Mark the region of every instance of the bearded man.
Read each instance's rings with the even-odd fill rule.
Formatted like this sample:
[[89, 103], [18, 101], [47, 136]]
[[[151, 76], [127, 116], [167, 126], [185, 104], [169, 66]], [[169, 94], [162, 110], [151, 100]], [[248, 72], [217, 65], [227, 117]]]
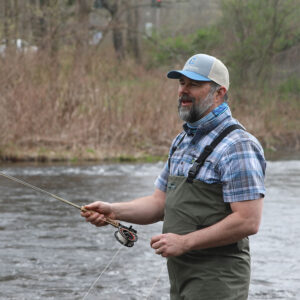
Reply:
[[84, 207], [99, 213], [82, 212], [82, 216], [88, 221], [97, 226], [105, 225], [105, 217], [116, 219], [138, 224], [148, 224], [163, 220], [163, 233], [152, 238], [150, 244], [157, 254], [167, 258], [168, 269], [170, 281], [170, 300], [234, 300], [247, 299], [250, 279], [250, 257], [248, 236], [257, 233], [260, 225], [265, 192], [264, 179], [266, 165], [263, 150], [257, 139], [249, 133], [245, 129], [231, 114], [227, 101], [229, 85], [229, 74], [225, 65], [217, 58], [204, 54], [197, 54], [188, 59], [182, 70], [170, 71], [166, 77], [179, 80], [178, 94], [179, 98], [178, 109], [180, 118], [184, 121], [183, 130], [173, 141], [169, 154], [169, 158], [155, 183], [156, 189], [152, 195], [121, 203], [95, 202]]

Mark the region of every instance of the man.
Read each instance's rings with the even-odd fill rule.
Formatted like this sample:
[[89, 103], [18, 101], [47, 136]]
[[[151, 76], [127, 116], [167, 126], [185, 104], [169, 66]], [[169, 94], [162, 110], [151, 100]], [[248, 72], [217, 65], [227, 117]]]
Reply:
[[168, 269], [171, 286], [170, 292], [172, 300], [179, 300], [247, 299], [250, 277], [250, 260], [248, 236], [257, 233], [261, 218], [263, 205], [265, 162], [262, 148], [258, 141], [241, 126], [232, 116], [226, 100], [229, 86], [229, 75], [226, 66], [217, 58], [204, 54], [197, 54], [188, 59], [183, 69], [169, 72], [168, 78], [179, 80], [178, 94], [179, 98], [178, 110], [180, 118], [186, 122], [183, 126], [184, 130], [173, 141], [169, 155], [169, 159], [160, 175], [155, 182], [156, 188], [152, 195], [123, 203], [114, 203], [96, 202], [84, 207], [99, 213], [82, 212], [87, 221], [99, 226], [105, 225], [104, 218], [108, 217], [138, 224], [147, 224], [164, 220], [163, 234], [151, 238], [151, 246], [157, 254], [168, 258]]

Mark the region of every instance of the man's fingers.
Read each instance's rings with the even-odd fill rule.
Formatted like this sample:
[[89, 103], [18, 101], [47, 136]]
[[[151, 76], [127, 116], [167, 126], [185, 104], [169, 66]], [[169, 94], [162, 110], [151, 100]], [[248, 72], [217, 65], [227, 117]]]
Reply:
[[93, 223], [94, 225], [98, 226], [102, 226], [107, 224], [107, 222], [105, 222], [105, 217], [102, 215], [101, 215], [95, 219]]
[[154, 252], [158, 255], [161, 255], [162, 253], [163, 252], [159, 249], [158, 249]]
[[87, 216], [97, 211], [93, 210], [84, 208], [86, 207], [81, 207], [81, 214], [85, 216]]
[[99, 215], [99, 214], [95, 212], [93, 213], [92, 211], [91, 214], [90, 212], [86, 218], [86, 221], [91, 222], [93, 222]]
[[87, 222], [89, 222], [94, 225], [99, 227], [102, 226], [107, 225], [106, 219], [105, 215], [109, 213], [110, 207], [104, 203], [99, 201], [98, 201], [87, 205], [83, 206], [81, 212], [81, 216], [85, 218]]
[[162, 235], [159, 235], [152, 237], [150, 243], [150, 244], [153, 249], [153, 245], [160, 240]]
[[93, 203], [83, 206], [84, 209], [89, 210], [97, 211], [100, 210], [100, 203], [98, 202], [93, 202]]
[[100, 214], [96, 212], [88, 212], [86, 217], [86, 221], [91, 222], [95, 222], [99, 217], [103, 219], [104, 219], [104, 215], [102, 214]]
[[109, 224], [104, 220], [106, 220], [105, 216], [103, 214], [99, 214], [95, 212], [94, 213], [90, 213], [90, 215], [86, 217], [86, 221], [91, 223], [96, 226], [103, 226]]
[[151, 238], [151, 240], [150, 244], [153, 249], [157, 249], [163, 246], [164, 244], [163, 240], [162, 240], [164, 236], [162, 233], [161, 235], [155, 236]]
[[167, 234], [163, 234], [156, 236], [154, 236], [151, 240], [151, 246], [155, 251], [156, 255], [160, 255], [163, 257], [178, 256], [184, 253], [185, 252], [185, 248], [183, 246], [182, 240], [181, 236], [171, 233], [165, 233]]

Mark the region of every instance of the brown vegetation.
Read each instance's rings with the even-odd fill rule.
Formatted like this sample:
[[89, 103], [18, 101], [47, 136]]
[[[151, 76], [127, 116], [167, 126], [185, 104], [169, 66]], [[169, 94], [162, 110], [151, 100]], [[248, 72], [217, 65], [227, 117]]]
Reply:
[[[167, 155], [170, 142], [181, 129], [181, 123], [177, 115], [177, 82], [169, 80], [165, 76], [167, 69], [146, 70], [143, 66], [128, 60], [119, 62], [108, 55], [99, 52], [79, 57], [71, 53], [65, 53], [54, 59], [40, 53], [33, 56], [8, 56], [0, 62], [1, 93], [0, 100], [0, 151], [2, 159], [18, 160], [27, 159], [47, 160], [98, 159], [126, 158]], [[231, 87], [230, 105], [234, 115], [246, 126], [248, 130], [258, 137], [267, 150], [274, 150], [283, 145], [299, 149], [299, 121], [297, 121], [298, 100], [291, 97], [283, 99], [271, 91], [264, 93], [258, 90], [242, 91]]]
[[170, 141], [170, 136], [176, 132], [175, 126], [179, 127], [176, 114], [176, 94], [174, 88], [166, 82], [164, 74], [158, 71], [147, 72], [143, 67], [128, 61], [120, 63], [103, 54], [80, 59], [67, 55], [58, 62], [52, 61], [41, 54], [27, 59], [11, 57], [3, 60], [0, 69], [1, 75], [1, 104], [0, 109], [1, 125], [1, 147], [2, 157], [14, 157], [27, 155], [33, 157], [51, 156], [52, 151], [56, 151], [53, 155], [57, 158], [80, 156], [84, 158], [102, 158], [119, 156], [123, 154], [134, 156], [141, 152], [155, 154], [165, 154]]
[[[123, 159], [166, 157], [171, 140], [181, 129], [181, 123], [177, 115], [177, 82], [166, 79], [166, 72], [171, 68], [181, 68], [186, 58], [196, 53], [209, 53], [222, 59], [229, 68], [231, 77], [230, 104], [234, 116], [244, 124], [248, 130], [259, 138], [268, 153], [278, 153], [280, 149], [299, 150], [299, 98], [300, 86], [298, 61], [300, 56], [300, 32], [298, 28], [298, 0], [255, 1], [219, 0], [207, 1], [201, 0], [181, 1], [171, 0], [158, 2], [150, 0], [84, 0], [42, 1], [0, 0], [0, 159], [5, 160], [40, 160]], [[25, 46], [18, 46], [16, 41], [28, 41]], [[99, 33], [101, 37], [97, 42], [91, 42]]]

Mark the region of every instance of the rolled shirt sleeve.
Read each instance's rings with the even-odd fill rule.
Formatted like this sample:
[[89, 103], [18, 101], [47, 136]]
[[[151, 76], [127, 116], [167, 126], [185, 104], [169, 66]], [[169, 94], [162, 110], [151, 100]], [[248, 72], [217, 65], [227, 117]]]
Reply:
[[166, 192], [167, 188], [167, 184], [168, 180], [169, 172], [168, 162], [166, 162], [163, 169], [161, 173], [157, 178], [154, 183], [155, 187], [164, 192]]

